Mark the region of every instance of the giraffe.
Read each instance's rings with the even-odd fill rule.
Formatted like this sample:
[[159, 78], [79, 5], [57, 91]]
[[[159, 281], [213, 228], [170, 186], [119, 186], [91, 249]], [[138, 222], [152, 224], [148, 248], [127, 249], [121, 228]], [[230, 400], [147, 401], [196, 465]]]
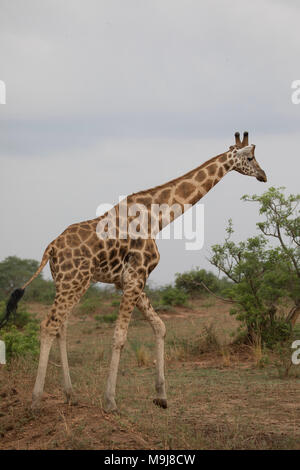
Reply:
[[[123, 292], [113, 336], [111, 357], [104, 402], [104, 407], [107, 412], [116, 411], [117, 407], [115, 398], [118, 369], [121, 351], [125, 343], [131, 314], [135, 306], [139, 309], [150, 324], [154, 333], [156, 345], [156, 374], [155, 382], [156, 396], [153, 401], [158, 407], [167, 408], [167, 402], [164, 371], [164, 341], [166, 330], [164, 323], [155, 311], [144, 291], [146, 280], [157, 265], [160, 257], [155, 240], [157, 233], [185, 211], [186, 207], [195, 204], [230, 171], [234, 170], [244, 175], [252, 176], [263, 182], [267, 181], [266, 175], [257, 162], [254, 154], [255, 146], [248, 143], [248, 132], [244, 132], [242, 142], [238, 131], [235, 135], [235, 144], [223, 153], [212, 158], [193, 170], [162, 185], [127, 196], [128, 213], [122, 215], [120, 202], [113, 209], [118, 221], [112, 222], [115, 233], [113, 238], [106, 224], [99, 237], [99, 226], [106, 217], [105, 223], [113, 220], [112, 211], [94, 219], [81, 222], [71, 225], [46, 247], [39, 269], [21, 289], [16, 289], [12, 294], [7, 305], [7, 317], [15, 309], [26, 288], [37, 276], [49, 261], [52, 275], [56, 289], [55, 299], [49, 313], [41, 323], [40, 340], [40, 355], [37, 374], [32, 397], [32, 409], [37, 409], [41, 403], [49, 355], [54, 339], [58, 339], [62, 366], [64, 391], [67, 403], [74, 403], [74, 398], [68, 365], [66, 341], [67, 321], [72, 308], [76, 305], [91, 283], [100, 282], [113, 284]], [[136, 205], [139, 211], [138, 236], [130, 236], [128, 228], [135, 218], [130, 211]], [[153, 215], [150, 207], [159, 204], [164, 209], [154, 215], [155, 228], [147, 223]]]

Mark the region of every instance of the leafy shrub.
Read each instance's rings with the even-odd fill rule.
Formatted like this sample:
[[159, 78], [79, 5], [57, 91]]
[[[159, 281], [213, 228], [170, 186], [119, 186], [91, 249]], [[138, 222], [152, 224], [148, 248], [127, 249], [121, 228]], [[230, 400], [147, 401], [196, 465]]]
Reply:
[[[21, 303], [19, 306], [17, 311], [15, 315], [10, 316], [6, 325], [8, 327], [13, 324], [14, 325], [18, 328], [22, 328], [28, 324], [30, 322], [35, 321], [30, 313], [27, 311], [25, 306]], [[0, 301], [0, 319], [1, 319], [5, 316], [6, 308], [6, 304], [4, 301]]]
[[222, 292], [226, 288], [230, 286], [230, 282], [224, 278], [220, 279], [213, 273], [204, 269], [197, 269], [186, 272], [181, 274], [179, 273], [176, 274], [175, 287], [182, 290], [186, 293], [194, 296], [199, 295], [207, 294], [208, 293], [204, 286], [200, 283], [203, 282], [208, 289], [215, 293]]
[[55, 286], [53, 281], [49, 280], [45, 280], [41, 277], [37, 277], [32, 283], [29, 288], [25, 290], [24, 300], [38, 302], [45, 304], [52, 304], [55, 296]]
[[188, 297], [188, 295], [182, 290], [176, 287], [171, 287], [173, 286], [169, 285], [165, 287], [164, 287], [161, 292], [161, 302], [163, 305], [174, 306], [185, 305], [187, 301]]
[[39, 344], [38, 335], [39, 327], [37, 322], [30, 321], [21, 331], [14, 325], [5, 328], [1, 338], [5, 343], [6, 347], [6, 356], [8, 361], [13, 357], [17, 357], [36, 356], [39, 351]]
[[77, 310], [80, 314], [85, 315], [91, 314], [98, 310], [101, 306], [102, 302], [105, 304], [102, 307], [102, 311], [105, 311], [106, 307], [105, 302], [111, 300], [111, 306], [119, 306], [120, 302], [120, 296], [110, 288], [100, 288], [93, 284], [82, 297], [79, 305]]
[[96, 309], [99, 308], [99, 303], [100, 305], [99, 299], [94, 298], [90, 297], [92, 298], [88, 298], [82, 301], [79, 306], [79, 312], [82, 314], [87, 315], [95, 312]]
[[154, 308], [157, 312], [167, 312], [171, 310], [172, 306], [168, 305], [156, 304], [155, 303]]
[[106, 295], [106, 291], [107, 290], [98, 288], [96, 285], [91, 285], [86, 292], [82, 297], [81, 300], [84, 301], [88, 299], [93, 299], [97, 298], [98, 300], [102, 298], [102, 297]]
[[[13, 290], [21, 287], [24, 283], [30, 279], [32, 275], [36, 272], [40, 264], [38, 261], [29, 259], [21, 259], [15, 256], [11, 256], [0, 262], [0, 298], [6, 301]], [[48, 304], [53, 302], [55, 294], [55, 287], [53, 281], [44, 279], [40, 273], [25, 292], [24, 300], [40, 302]]]
[[39, 266], [39, 262], [34, 260], [28, 259], [21, 259], [15, 256], [10, 256], [0, 262], [0, 299], [6, 300], [10, 293], [15, 289], [20, 287], [35, 273]]
[[231, 309], [231, 313], [241, 322], [242, 327], [246, 327], [247, 333], [245, 337], [246, 342], [251, 342], [257, 335], [261, 337], [262, 345], [272, 348], [277, 343], [285, 340], [290, 337], [292, 326], [286, 319], [278, 315], [278, 306], [284, 304], [289, 297], [296, 299], [299, 294], [299, 282], [293, 265], [284, 250], [279, 247], [269, 247], [267, 238], [262, 235], [249, 238], [243, 242], [236, 243], [231, 240], [233, 232], [231, 219], [226, 230], [227, 236], [223, 245], [213, 245], [211, 263], [226, 274], [233, 282], [227, 292], [228, 296], [235, 302], [235, 306]]
[[[10, 318], [9, 322], [5, 326], [1, 331], [1, 340], [5, 341], [6, 349], [6, 356], [8, 361], [14, 357], [36, 356], [39, 351], [39, 341], [38, 337], [39, 327], [38, 321], [34, 318], [26, 311], [25, 307], [21, 305], [17, 312], [16, 318]], [[1, 319], [5, 311], [5, 302], [0, 302]]]

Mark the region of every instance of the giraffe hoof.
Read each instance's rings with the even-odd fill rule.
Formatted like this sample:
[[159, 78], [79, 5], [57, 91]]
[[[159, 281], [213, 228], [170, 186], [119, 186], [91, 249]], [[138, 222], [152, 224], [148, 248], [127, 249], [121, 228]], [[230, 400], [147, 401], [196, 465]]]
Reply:
[[157, 406], [162, 408], [165, 409], [167, 408], [167, 400], [162, 398], [157, 398], [153, 400], [153, 403]]
[[78, 404], [78, 400], [74, 395], [72, 392], [65, 392], [65, 399], [64, 403], [73, 406], [77, 406]]
[[120, 415], [120, 410], [119, 412], [118, 408], [113, 408], [108, 410], [107, 408], [104, 408], [104, 412], [107, 414]]
[[39, 401], [32, 401], [31, 406], [30, 408], [33, 413], [39, 413], [41, 410], [41, 402]]
[[118, 409], [115, 400], [110, 400], [106, 399], [104, 406], [104, 411], [107, 413], [117, 413], [118, 411]]
[[69, 405], [72, 406], [76, 406], [78, 405], [78, 401], [75, 397], [71, 396], [69, 396], [65, 398], [64, 403]]

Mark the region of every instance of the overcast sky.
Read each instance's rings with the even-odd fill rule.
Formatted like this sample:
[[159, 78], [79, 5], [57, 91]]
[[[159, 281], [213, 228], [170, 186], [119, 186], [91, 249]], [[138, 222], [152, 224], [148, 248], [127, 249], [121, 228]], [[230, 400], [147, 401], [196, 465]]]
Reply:
[[47, 244], [72, 223], [95, 217], [97, 206], [102, 203], [117, 202], [119, 195], [124, 195], [164, 183], [187, 172], [212, 157], [227, 150], [234, 141], [234, 132], [248, 130], [251, 143], [256, 143], [256, 158], [268, 176], [268, 183], [264, 184], [234, 172], [230, 173], [201, 201], [205, 207], [205, 244], [201, 251], [186, 251], [184, 240], [164, 240], [158, 242], [162, 260], [150, 277], [156, 284], [174, 281], [174, 274], [196, 267], [211, 268], [207, 260], [210, 245], [223, 242], [226, 220], [233, 218], [237, 240], [256, 234], [257, 206], [240, 201], [242, 194], [260, 194], [272, 185], [286, 187], [289, 193], [299, 193], [300, 105], [291, 104], [291, 82], [299, 78], [300, 6], [299, 0], [206, 0], [50, 0], [0, 0], [0, 79], [7, 83], [6, 105], [0, 105], [0, 209], [1, 213], [0, 260], [11, 255], [40, 260]]

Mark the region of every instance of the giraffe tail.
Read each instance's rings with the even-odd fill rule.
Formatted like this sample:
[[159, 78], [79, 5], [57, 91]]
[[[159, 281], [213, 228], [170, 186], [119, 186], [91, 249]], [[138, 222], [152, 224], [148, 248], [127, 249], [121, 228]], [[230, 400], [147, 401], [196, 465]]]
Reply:
[[30, 279], [20, 288], [15, 289], [12, 293], [6, 305], [6, 312], [4, 317], [0, 321], [0, 328], [2, 328], [7, 322], [11, 314], [16, 313], [18, 303], [23, 296], [26, 288], [40, 273], [48, 262], [51, 255], [52, 249], [52, 243], [46, 249], [43, 256], [41, 263], [38, 269]]

